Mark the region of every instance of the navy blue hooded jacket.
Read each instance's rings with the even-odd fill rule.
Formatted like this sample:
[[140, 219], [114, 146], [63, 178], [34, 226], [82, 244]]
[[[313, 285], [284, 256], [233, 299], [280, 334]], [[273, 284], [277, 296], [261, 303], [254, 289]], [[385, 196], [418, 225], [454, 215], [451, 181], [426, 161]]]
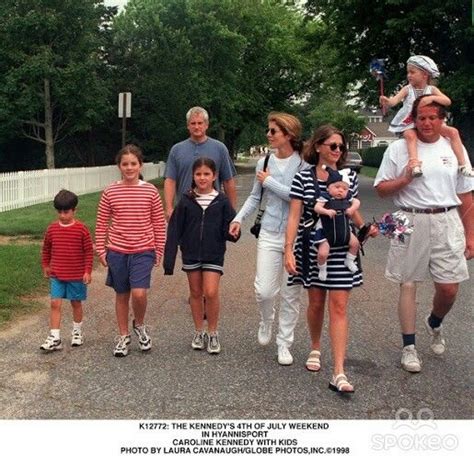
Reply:
[[182, 254], [182, 259], [188, 263], [223, 261], [226, 248], [226, 241], [238, 241], [228, 233], [230, 223], [236, 214], [228, 199], [223, 193], [219, 193], [204, 211], [198, 203], [192, 191], [182, 196], [171, 217], [169, 223], [163, 264], [165, 275], [173, 275], [178, 245]]

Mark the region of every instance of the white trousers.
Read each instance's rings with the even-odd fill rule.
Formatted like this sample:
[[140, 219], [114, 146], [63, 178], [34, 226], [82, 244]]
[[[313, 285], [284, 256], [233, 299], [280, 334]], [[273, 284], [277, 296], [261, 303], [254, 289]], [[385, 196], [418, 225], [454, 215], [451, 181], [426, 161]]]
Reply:
[[284, 254], [285, 232], [280, 234], [266, 231], [262, 227], [257, 244], [257, 261], [255, 282], [254, 282], [256, 298], [262, 321], [270, 325], [275, 319], [277, 296], [280, 296], [278, 333], [276, 339], [276, 345], [290, 347], [294, 339], [294, 330], [299, 316], [301, 297], [301, 285], [288, 286], [288, 274], [284, 267]]

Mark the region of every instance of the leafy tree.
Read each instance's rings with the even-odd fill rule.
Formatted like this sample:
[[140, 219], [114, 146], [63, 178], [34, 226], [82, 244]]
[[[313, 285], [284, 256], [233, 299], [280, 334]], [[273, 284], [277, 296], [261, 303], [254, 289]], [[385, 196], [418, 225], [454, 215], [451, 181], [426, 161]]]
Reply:
[[[455, 124], [463, 130], [464, 136], [472, 147], [474, 140], [474, 66], [471, 59], [474, 30], [471, 19], [471, 2], [464, 0], [432, 0], [428, 3], [422, 0], [308, 0], [306, 6], [309, 21], [316, 21], [322, 23], [325, 30], [325, 42], [332, 53], [330, 64], [331, 73], [343, 83], [360, 83], [359, 95], [368, 103], [376, 103], [378, 95], [378, 87], [368, 70], [370, 61], [374, 58], [385, 58], [388, 77], [386, 84], [386, 95], [394, 92], [406, 79], [405, 63], [409, 56], [415, 54], [428, 55], [436, 61], [441, 71], [439, 85], [451, 98], [453, 102], [452, 108]], [[316, 40], [322, 39], [320, 34]]]
[[341, 130], [348, 138], [354, 133], [358, 133], [365, 127], [365, 119], [356, 113], [355, 109], [347, 103], [346, 98], [338, 94], [334, 95], [322, 94], [316, 94], [303, 106], [303, 114], [306, 116], [302, 119], [311, 129], [326, 124], [330, 124]]
[[300, 12], [283, 1], [265, 0], [131, 0], [122, 14], [114, 22], [115, 40], [113, 63], [120, 71], [117, 81], [122, 89], [134, 93], [131, 129], [134, 136], [152, 151], [164, 152], [176, 141], [186, 136], [185, 113], [192, 105], [200, 105], [208, 109], [211, 117], [211, 133], [225, 141], [231, 151], [245, 128], [259, 122], [265, 126], [265, 116], [270, 110], [290, 108], [292, 101], [308, 90], [314, 75], [311, 64], [304, 53], [303, 17]]
[[103, 18], [110, 12], [98, 0], [37, 0], [33, 2], [26, 0], [3, 0], [0, 15], [0, 123], [3, 138], [17, 133], [45, 145], [46, 163], [47, 168], [55, 168], [54, 148], [56, 143], [67, 135], [90, 129], [95, 124], [101, 121], [108, 108], [105, 75], [102, 57], [101, 26]]

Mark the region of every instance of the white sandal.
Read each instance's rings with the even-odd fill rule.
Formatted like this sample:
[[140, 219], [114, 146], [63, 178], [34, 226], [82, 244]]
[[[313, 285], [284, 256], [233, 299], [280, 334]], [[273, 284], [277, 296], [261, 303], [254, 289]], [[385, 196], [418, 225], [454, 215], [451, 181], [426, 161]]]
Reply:
[[353, 386], [349, 383], [347, 378], [345, 374], [341, 373], [335, 376], [334, 375], [329, 385], [329, 389], [339, 393], [352, 393], [355, 391]]
[[319, 350], [312, 350], [309, 355], [307, 360], [305, 364], [306, 369], [309, 371], [314, 372], [319, 372], [321, 368], [321, 363], [320, 358], [321, 354]]

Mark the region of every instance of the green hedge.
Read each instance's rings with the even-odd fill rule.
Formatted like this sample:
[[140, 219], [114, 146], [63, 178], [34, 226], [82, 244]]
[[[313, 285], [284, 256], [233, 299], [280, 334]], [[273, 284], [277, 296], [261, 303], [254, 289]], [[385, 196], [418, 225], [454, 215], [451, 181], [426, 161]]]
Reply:
[[378, 168], [379, 167], [386, 149], [388, 147], [375, 147], [371, 148], [364, 149], [360, 151], [363, 161], [364, 166], [369, 166]]

